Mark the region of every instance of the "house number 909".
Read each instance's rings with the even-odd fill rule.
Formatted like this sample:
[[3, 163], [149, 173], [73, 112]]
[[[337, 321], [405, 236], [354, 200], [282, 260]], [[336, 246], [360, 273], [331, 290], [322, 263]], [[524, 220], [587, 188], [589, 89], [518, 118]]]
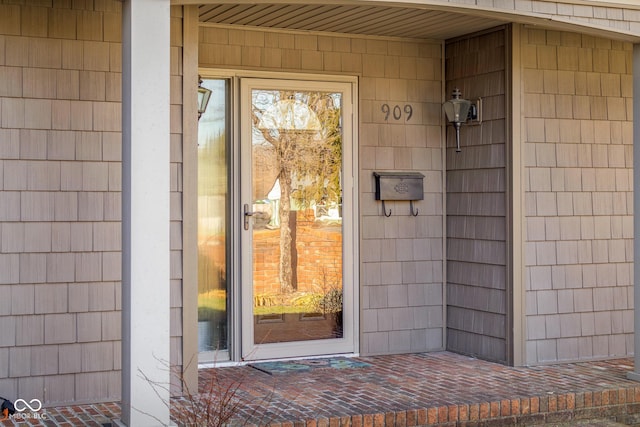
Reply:
[[381, 110], [384, 115], [384, 120], [388, 121], [390, 116], [392, 116], [394, 120], [398, 121], [402, 118], [403, 112], [406, 114], [406, 121], [409, 121], [411, 119], [413, 112], [412, 105], [406, 104], [402, 109], [399, 105], [395, 105], [392, 109], [387, 103], [381, 105]]

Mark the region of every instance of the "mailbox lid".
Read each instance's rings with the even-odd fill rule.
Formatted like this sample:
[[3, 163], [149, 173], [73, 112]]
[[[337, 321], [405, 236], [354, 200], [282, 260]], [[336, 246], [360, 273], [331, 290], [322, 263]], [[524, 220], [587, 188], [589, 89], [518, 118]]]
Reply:
[[374, 172], [376, 188], [376, 200], [423, 200], [424, 196], [423, 185], [424, 174], [417, 172], [389, 171], [387, 172]]

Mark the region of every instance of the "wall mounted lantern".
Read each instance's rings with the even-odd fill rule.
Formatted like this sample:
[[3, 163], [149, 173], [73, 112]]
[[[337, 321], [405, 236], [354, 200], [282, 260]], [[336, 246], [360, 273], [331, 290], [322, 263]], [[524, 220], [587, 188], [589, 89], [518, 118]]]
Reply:
[[452, 98], [444, 103], [443, 106], [448, 122], [454, 125], [456, 133], [456, 152], [460, 152], [460, 129], [461, 125], [469, 120], [481, 122], [480, 115], [481, 98], [477, 99], [475, 104], [469, 100], [461, 98], [461, 93], [459, 89], [455, 88], [452, 94]]
[[202, 86], [203, 80], [199, 75], [198, 77], [199, 81], [198, 86], [198, 120], [206, 110], [212, 92], [211, 90]]

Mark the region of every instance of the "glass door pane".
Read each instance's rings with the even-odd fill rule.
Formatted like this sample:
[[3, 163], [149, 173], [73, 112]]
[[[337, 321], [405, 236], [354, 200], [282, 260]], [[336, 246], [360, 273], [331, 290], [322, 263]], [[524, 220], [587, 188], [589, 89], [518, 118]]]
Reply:
[[228, 80], [223, 79], [203, 80], [202, 85], [213, 91], [207, 110], [200, 118], [198, 132], [198, 342], [199, 352], [227, 350], [228, 346], [228, 291], [227, 274], [228, 270], [229, 204], [228, 163], [229, 137]]
[[341, 119], [342, 93], [301, 90], [275, 90], [266, 88], [251, 90], [251, 111], [252, 203], [250, 209], [252, 217], [254, 344], [259, 344], [343, 338], [342, 226], [342, 138]]

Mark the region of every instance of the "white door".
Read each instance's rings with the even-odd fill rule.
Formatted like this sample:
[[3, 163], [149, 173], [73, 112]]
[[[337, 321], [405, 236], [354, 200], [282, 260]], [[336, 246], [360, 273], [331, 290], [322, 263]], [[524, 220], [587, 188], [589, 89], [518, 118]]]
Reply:
[[303, 81], [248, 78], [241, 80], [240, 90], [241, 96], [241, 168], [240, 227], [242, 250], [242, 356], [244, 360], [306, 356], [355, 352], [354, 326], [355, 250], [353, 143], [352, 84], [343, 82]]

